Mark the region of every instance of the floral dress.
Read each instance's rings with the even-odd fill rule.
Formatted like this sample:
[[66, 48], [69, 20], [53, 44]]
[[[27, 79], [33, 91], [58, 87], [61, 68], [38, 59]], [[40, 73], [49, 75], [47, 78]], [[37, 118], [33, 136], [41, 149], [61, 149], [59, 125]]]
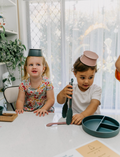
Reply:
[[[30, 78], [27, 79], [22, 81], [22, 82], [19, 87], [19, 89], [25, 92], [25, 102], [23, 110], [26, 111], [33, 111], [39, 109], [43, 107], [47, 99], [47, 95], [46, 94], [48, 93], [45, 93], [49, 90], [52, 90], [54, 88], [51, 82], [48, 78], [44, 77], [43, 77], [42, 81], [38, 87], [37, 89], [31, 87], [30, 80]], [[54, 112], [54, 107], [52, 107], [47, 111], [50, 112]]]

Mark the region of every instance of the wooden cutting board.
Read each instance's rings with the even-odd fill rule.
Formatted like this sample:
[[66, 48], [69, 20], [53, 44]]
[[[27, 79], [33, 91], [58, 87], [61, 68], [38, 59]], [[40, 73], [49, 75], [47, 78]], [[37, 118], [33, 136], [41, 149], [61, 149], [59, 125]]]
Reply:
[[2, 113], [4, 114], [0, 115], [0, 121], [4, 121], [9, 122], [15, 121], [14, 120], [18, 115], [19, 114], [9, 113]]

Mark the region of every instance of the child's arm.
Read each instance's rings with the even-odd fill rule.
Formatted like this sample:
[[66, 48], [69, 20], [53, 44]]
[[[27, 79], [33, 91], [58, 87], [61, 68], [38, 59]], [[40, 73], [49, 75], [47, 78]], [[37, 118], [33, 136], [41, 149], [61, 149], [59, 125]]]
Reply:
[[47, 100], [44, 106], [40, 109], [34, 111], [34, 114], [35, 112], [37, 116], [39, 114], [40, 117], [43, 113], [43, 116], [46, 114], [44, 113], [48, 114], [48, 109], [49, 111], [50, 107], [52, 107], [55, 101], [53, 88], [52, 90], [48, 90], [47, 93]]
[[118, 72], [120, 72], [120, 55], [115, 63], [115, 66]]
[[72, 85], [68, 85], [61, 91], [60, 92], [57, 96], [57, 101], [60, 105], [61, 104], [65, 103], [67, 97], [68, 98], [70, 99], [71, 97], [68, 95], [72, 95], [73, 88], [72, 90], [71, 87], [72, 89]]
[[19, 89], [19, 92], [16, 104], [16, 111], [15, 109], [16, 113], [20, 113], [18, 114], [23, 113], [23, 108], [25, 100], [25, 92]]
[[83, 112], [79, 114], [75, 114], [72, 119], [72, 124], [76, 124], [77, 125], [81, 124], [83, 118], [91, 115], [94, 114], [98, 107], [100, 103], [100, 101], [96, 99], [92, 99], [89, 105]]

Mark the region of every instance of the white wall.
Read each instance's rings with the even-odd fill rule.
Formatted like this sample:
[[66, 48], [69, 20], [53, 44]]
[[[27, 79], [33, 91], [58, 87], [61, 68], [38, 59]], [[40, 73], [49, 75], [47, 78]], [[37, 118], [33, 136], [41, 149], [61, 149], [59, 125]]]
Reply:
[[28, 53], [27, 35], [27, 27], [26, 12], [26, 5], [25, 1], [21, 0], [18, 0], [18, 17], [19, 15], [18, 22], [19, 27], [18, 25], [19, 33], [19, 38], [26, 47], [26, 51], [24, 53], [26, 57]]

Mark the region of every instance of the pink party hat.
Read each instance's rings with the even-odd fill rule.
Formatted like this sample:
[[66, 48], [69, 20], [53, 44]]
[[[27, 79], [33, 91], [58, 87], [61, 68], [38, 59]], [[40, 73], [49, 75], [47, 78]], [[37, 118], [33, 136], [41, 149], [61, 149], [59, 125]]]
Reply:
[[98, 56], [95, 52], [89, 51], [84, 51], [82, 56], [80, 58], [81, 62], [86, 65], [91, 66], [95, 66], [97, 63]]

